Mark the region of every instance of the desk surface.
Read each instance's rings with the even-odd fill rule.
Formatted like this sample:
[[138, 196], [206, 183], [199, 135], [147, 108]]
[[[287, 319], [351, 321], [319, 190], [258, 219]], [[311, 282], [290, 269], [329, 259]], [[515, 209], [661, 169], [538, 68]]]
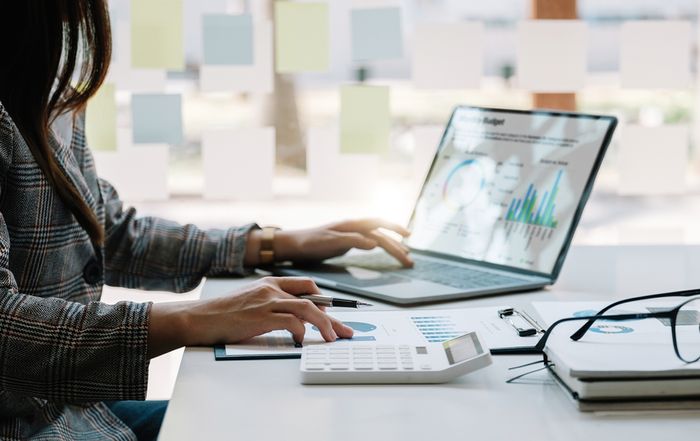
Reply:
[[[494, 357], [494, 365], [451, 383], [439, 385], [303, 386], [299, 383], [298, 360], [246, 361], [215, 362], [212, 348], [188, 348], [185, 352], [174, 391], [160, 436], [160, 440], [225, 439], [253, 440], [423, 440], [427, 439], [526, 440], [635, 440], [684, 439], [693, 433], [700, 433], [700, 412], [621, 414], [580, 413], [546, 373], [535, 374], [522, 384], [506, 384], [505, 380], [513, 375], [507, 368], [535, 359], [526, 357]], [[553, 288], [537, 292], [432, 305], [427, 308], [475, 307], [502, 304], [524, 306], [535, 300], [558, 300], [607, 299], [665, 290], [700, 287], [700, 246], [574, 247], [559, 281]], [[204, 288], [203, 298], [221, 295], [251, 280], [208, 280]], [[381, 309], [397, 309], [393, 306], [373, 301]]]

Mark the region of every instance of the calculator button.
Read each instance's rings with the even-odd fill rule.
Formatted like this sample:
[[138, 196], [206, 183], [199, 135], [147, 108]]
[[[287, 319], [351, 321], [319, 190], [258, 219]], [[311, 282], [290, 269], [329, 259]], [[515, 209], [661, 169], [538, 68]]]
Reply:
[[397, 370], [398, 368], [398, 366], [396, 365], [379, 365], [379, 369], [382, 370]]
[[347, 354], [330, 354], [328, 358], [332, 360], [335, 359], [349, 359], [350, 356]]
[[402, 364], [402, 369], [407, 370], [413, 370], [414, 368], [415, 367], [411, 364], [412, 365], [408, 365], [404, 364], [403, 366]]
[[370, 364], [366, 364], [368, 365], [355, 365], [352, 367], [356, 370], [372, 370], [374, 366]]
[[432, 367], [428, 364], [424, 364], [420, 366], [420, 369], [425, 370], [430, 370], [431, 368]]
[[330, 369], [335, 371], [342, 370], [349, 370], [349, 365], [344, 365], [346, 364], [340, 365], [332, 365], [334, 364], [330, 365]]
[[324, 364], [306, 364], [305, 369], [308, 370], [316, 370], [318, 371], [326, 369]]

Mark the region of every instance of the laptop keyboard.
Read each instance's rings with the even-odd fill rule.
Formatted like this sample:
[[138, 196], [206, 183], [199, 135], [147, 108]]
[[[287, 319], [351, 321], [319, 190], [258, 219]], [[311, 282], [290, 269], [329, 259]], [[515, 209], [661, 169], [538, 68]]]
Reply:
[[521, 284], [525, 279], [511, 277], [496, 273], [451, 264], [423, 258], [418, 255], [413, 255], [415, 266], [411, 269], [403, 269], [389, 254], [378, 253], [375, 254], [347, 256], [328, 262], [344, 266], [353, 266], [378, 271], [401, 271], [401, 276], [438, 283], [461, 289], [470, 289]]

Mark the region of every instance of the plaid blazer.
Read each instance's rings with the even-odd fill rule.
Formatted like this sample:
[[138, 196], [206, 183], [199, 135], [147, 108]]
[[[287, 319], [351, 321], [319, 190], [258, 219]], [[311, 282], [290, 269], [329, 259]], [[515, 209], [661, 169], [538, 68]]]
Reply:
[[78, 116], [72, 124], [72, 139], [67, 146], [54, 136], [51, 141], [57, 162], [105, 226], [106, 238], [104, 247], [96, 248], [48, 183], [15, 125], [0, 102], [0, 440], [60, 440], [77, 439], [132, 440], [136, 436], [100, 402], [106, 400], [144, 400], [148, 376], [147, 342], [150, 304], [124, 302], [114, 305], [99, 304], [103, 284], [125, 287], [183, 292], [195, 288], [204, 276], [245, 273], [242, 264], [247, 234], [253, 225], [233, 229], [203, 231], [192, 225], [183, 226], [153, 217], [137, 218], [134, 208], [124, 208], [114, 188], [96, 175], [92, 157], [85, 143], [83, 115]]

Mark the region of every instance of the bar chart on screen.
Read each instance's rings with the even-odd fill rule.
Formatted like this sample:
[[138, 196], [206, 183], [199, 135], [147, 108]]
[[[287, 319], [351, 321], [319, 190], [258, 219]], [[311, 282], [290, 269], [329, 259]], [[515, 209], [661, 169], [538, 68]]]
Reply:
[[522, 197], [514, 197], [508, 206], [509, 207], [504, 217], [506, 237], [510, 237], [515, 234], [527, 236], [527, 241], [525, 246], [527, 250], [534, 239], [545, 240], [550, 239], [558, 225], [558, 220], [556, 219], [557, 197], [564, 170], [562, 169], [557, 172], [551, 187], [543, 193], [539, 192], [534, 183], [529, 184], [525, 193]]

